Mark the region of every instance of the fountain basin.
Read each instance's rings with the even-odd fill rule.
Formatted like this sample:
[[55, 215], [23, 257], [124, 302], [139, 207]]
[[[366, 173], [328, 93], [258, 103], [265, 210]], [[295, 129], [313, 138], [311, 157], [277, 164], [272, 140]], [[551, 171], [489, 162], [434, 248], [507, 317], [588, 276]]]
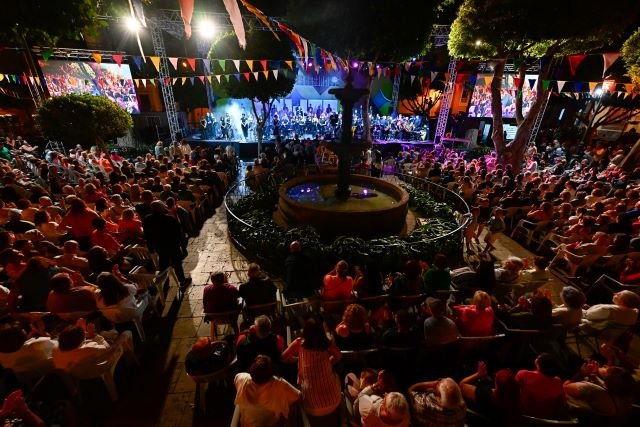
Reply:
[[403, 228], [408, 210], [409, 195], [403, 188], [384, 180], [363, 175], [351, 175], [350, 182], [353, 196], [346, 200], [339, 200], [334, 196], [337, 180], [336, 175], [314, 175], [291, 179], [280, 187], [278, 207], [280, 214], [288, 226], [311, 225], [324, 237], [332, 237], [341, 235], [356, 236], [366, 238], [385, 236], [396, 234]]

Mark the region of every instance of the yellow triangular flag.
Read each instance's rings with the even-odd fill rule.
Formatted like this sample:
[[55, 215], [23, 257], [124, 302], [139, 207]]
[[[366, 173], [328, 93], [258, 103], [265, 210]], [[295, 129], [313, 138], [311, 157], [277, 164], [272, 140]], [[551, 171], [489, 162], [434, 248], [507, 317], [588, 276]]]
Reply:
[[96, 53], [92, 53], [91, 55], [94, 60], [99, 64], [101, 63], [102, 59], [102, 54]]
[[292, 62], [294, 61], [284, 61], [287, 66], [291, 69], [292, 69]]
[[0, 74], [0, 81], [4, 80], [5, 75], [4, 74]]
[[184, 85], [187, 79], [187, 77], [182, 77], [181, 80], [182, 85]]
[[210, 84], [212, 83], [212, 78], [210, 74], [208, 77], [207, 75], [207, 78]]
[[595, 89], [598, 84], [598, 82], [589, 82], [589, 86], [590, 92], [594, 92]]
[[262, 72], [266, 80], [267, 79], [268, 79], [269, 72], [270, 71], [266, 70]]
[[158, 70], [159, 72], [160, 58], [161, 57], [156, 56], [151, 56], [149, 57], [157, 72]]
[[246, 60], [247, 66], [249, 67], [250, 71], [254, 72], [253, 71], [253, 65], [254, 61], [252, 60]]

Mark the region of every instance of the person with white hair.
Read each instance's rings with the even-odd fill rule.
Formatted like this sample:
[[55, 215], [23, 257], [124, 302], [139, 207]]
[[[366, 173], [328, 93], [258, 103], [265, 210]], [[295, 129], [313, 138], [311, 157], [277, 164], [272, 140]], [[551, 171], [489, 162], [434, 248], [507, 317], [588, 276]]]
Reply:
[[451, 378], [444, 378], [434, 381], [422, 382], [415, 384], [409, 388], [409, 394], [415, 419], [420, 426], [432, 426], [463, 427], [465, 424], [466, 412], [466, 406], [460, 389], [457, 383]]
[[361, 395], [359, 399], [359, 411], [361, 419], [361, 423], [363, 427], [404, 427], [409, 425], [411, 417], [410, 418], [409, 406], [405, 398], [401, 393], [395, 392], [389, 392], [382, 397], [375, 395]]

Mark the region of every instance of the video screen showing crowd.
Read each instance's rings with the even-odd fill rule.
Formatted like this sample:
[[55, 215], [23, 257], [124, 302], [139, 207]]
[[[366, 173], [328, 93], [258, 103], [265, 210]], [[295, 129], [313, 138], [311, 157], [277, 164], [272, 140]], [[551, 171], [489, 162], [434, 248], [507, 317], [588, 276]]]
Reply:
[[[280, 110], [272, 109], [271, 115], [263, 129], [263, 140], [291, 139], [297, 136], [318, 136], [324, 139], [333, 139], [340, 136], [342, 124], [342, 112], [335, 111], [329, 106], [325, 109], [320, 108], [314, 109], [310, 107], [305, 111], [299, 106], [289, 109], [286, 105]], [[407, 116], [399, 115], [395, 117], [387, 115], [374, 114], [370, 111], [369, 116], [373, 138], [382, 141], [426, 141], [430, 136], [428, 121], [419, 116]], [[217, 140], [230, 140], [253, 141], [257, 140], [257, 124], [254, 116], [243, 111], [237, 124], [229, 113], [216, 114], [209, 112], [202, 118], [200, 123], [202, 139]], [[363, 119], [360, 111], [354, 110], [353, 125], [355, 138], [362, 134], [363, 126]]]

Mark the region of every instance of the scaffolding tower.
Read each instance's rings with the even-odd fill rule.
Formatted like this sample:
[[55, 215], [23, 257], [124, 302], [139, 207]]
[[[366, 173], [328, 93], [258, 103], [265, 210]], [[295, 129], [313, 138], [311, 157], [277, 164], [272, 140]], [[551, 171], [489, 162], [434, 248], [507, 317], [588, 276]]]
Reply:
[[551, 97], [552, 91], [550, 91], [545, 98], [536, 118], [533, 125], [529, 139], [528, 144], [534, 144], [542, 124], [543, 119], [548, 105]]
[[399, 73], [396, 73], [394, 79], [393, 83], [392, 102], [391, 102], [393, 109], [393, 113], [392, 115], [394, 118], [397, 117], [397, 113], [399, 100], [399, 94], [400, 82], [401, 78]]
[[154, 54], [160, 58], [159, 73], [159, 81], [161, 89], [170, 132], [171, 140], [175, 141], [179, 132], [181, 131], [178, 119], [173, 91], [172, 83], [170, 76], [169, 62], [166, 53], [162, 31], [162, 27], [157, 20], [150, 20], [151, 31]]
[[455, 83], [457, 76], [457, 59], [452, 57], [449, 62], [448, 69], [449, 78], [445, 85], [445, 89], [440, 102], [440, 110], [436, 127], [434, 140], [439, 143], [441, 138], [445, 135], [448, 120], [451, 106], [451, 103], [455, 89]]

